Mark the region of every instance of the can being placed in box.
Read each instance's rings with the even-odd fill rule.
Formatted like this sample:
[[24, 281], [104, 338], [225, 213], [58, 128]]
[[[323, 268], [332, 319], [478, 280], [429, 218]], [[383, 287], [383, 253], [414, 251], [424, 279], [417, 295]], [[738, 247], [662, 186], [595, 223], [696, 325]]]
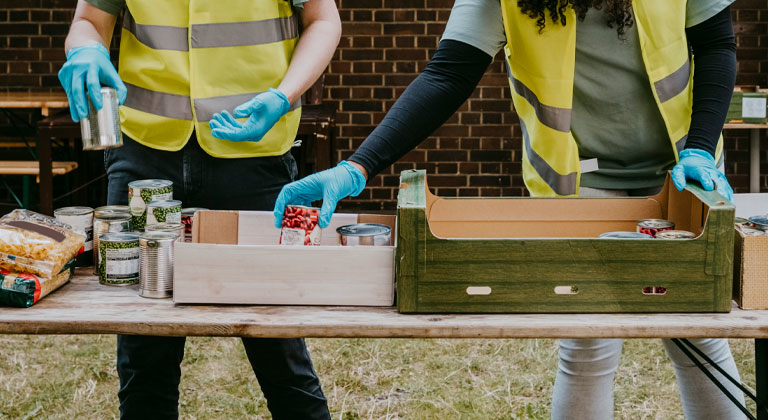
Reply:
[[183, 241], [192, 243], [192, 231], [194, 216], [197, 211], [204, 210], [210, 210], [206, 208], [193, 207], [191, 208], [183, 208], [181, 214], [181, 222], [184, 226], [184, 234]]
[[130, 210], [132, 217], [132, 226], [134, 230], [143, 231], [146, 225], [147, 209], [147, 205], [153, 201], [172, 200], [173, 183], [168, 180], [148, 179], [150, 180], [139, 180], [128, 183], [128, 195]]
[[90, 266], [93, 262], [93, 222], [94, 210], [89, 207], [65, 207], [54, 210], [54, 215], [56, 219], [71, 226], [76, 229], [85, 234], [86, 238], [82, 251], [76, 258], [76, 262], [77, 266]]
[[122, 213], [101, 211], [97, 208], [94, 212], [95, 213], [93, 224], [94, 274], [99, 274], [100, 263], [99, 240], [101, 236], [108, 233], [127, 232], [131, 232], [131, 215], [128, 213]]
[[371, 223], [356, 224], [341, 226], [337, 228], [337, 232], [340, 236], [340, 242], [342, 246], [389, 246], [391, 238], [391, 228], [386, 225]]
[[154, 201], [147, 204], [147, 209], [146, 226], [162, 223], [181, 223], [182, 202], [178, 200], [162, 200], [160, 201]]
[[280, 245], [296, 245], [315, 246], [320, 245], [322, 230], [318, 224], [319, 212], [319, 208], [295, 205], [288, 205], [285, 209], [282, 224], [280, 240]]
[[139, 234], [122, 232], [120, 233], [109, 233], [101, 235], [99, 239], [100, 265], [99, 263], [99, 280], [101, 284], [122, 286], [135, 284], [139, 283], [140, 257]]
[[637, 232], [644, 233], [656, 237], [656, 234], [661, 231], [674, 230], [675, 226], [674, 222], [668, 220], [662, 219], [645, 219], [637, 222]]

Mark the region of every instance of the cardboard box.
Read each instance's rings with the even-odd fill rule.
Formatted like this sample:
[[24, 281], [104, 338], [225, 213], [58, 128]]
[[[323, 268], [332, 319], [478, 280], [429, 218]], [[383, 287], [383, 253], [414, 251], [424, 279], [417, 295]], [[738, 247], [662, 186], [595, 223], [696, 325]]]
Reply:
[[394, 301], [394, 246], [370, 246], [346, 247], [340, 246], [336, 228], [342, 225], [358, 223], [378, 223], [390, 225], [395, 239], [395, 216], [355, 214], [335, 214], [328, 229], [324, 229], [320, 246], [278, 246], [280, 230], [274, 227], [272, 212], [199, 211], [193, 226], [193, 243], [178, 243], [175, 250], [174, 277], [174, 303], [230, 304], [321, 305], [376, 306], [392, 306]]
[[[405, 313], [458, 312], [518, 313], [593, 312], [729, 312], [732, 304], [733, 236], [734, 206], [716, 192], [707, 192], [691, 184], [684, 192], [677, 191], [668, 179], [661, 193], [653, 197], [623, 198], [440, 198], [429, 193], [424, 171], [403, 171], [398, 198], [397, 297], [398, 310]], [[692, 240], [597, 239], [599, 234], [611, 231], [634, 231], [638, 219], [661, 218], [674, 221], [678, 229], [694, 232], [699, 236]]]
[[730, 102], [726, 120], [728, 122], [736, 122], [758, 124], [765, 124], [768, 120], [768, 90], [759, 88], [759, 86], [736, 86]]
[[[768, 236], [746, 236], [738, 230], [735, 230], [735, 236], [733, 298], [742, 309], [768, 309]], [[768, 212], [768, 193], [760, 194], [734, 194], [734, 200], [737, 216], [746, 218]]]

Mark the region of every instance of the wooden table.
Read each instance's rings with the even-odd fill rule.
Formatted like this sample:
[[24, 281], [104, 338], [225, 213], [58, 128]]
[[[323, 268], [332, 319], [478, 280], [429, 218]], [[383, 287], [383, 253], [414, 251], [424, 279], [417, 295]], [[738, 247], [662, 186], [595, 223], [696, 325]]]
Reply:
[[24, 108], [30, 109], [40, 108], [42, 116], [49, 116], [50, 110], [55, 109], [69, 108], [67, 97], [64, 92], [0, 92], [0, 108], [14, 108], [22, 109]]
[[734, 124], [725, 124], [724, 129], [750, 129], [750, 173], [749, 177], [750, 181], [750, 193], [760, 193], [760, 129], [768, 129], [768, 124], [732, 123]]
[[444, 338], [683, 338], [710, 337], [743, 338], [756, 339], [755, 355], [758, 398], [768, 402], [768, 311], [748, 311], [734, 307], [731, 313], [711, 314], [545, 314], [453, 315], [431, 314], [409, 315], [400, 314], [392, 307], [324, 307], [175, 305], [170, 299], [146, 299], [138, 296], [137, 286], [121, 287], [101, 286], [88, 269], [81, 269], [71, 282], [31, 308], [0, 308], [0, 334], [133, 334], [179, 336], [290, 337]]

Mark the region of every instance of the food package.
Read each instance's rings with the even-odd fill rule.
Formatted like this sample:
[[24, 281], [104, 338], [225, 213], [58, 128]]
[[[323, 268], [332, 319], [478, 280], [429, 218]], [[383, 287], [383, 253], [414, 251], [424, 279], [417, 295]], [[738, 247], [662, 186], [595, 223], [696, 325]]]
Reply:
[[22, 307], [22, 308], [31, 306], [36, 303], [41, 299], [65, 284], [70, 280], [74, 272], [75, 266], [75, 259], [69, 261], [59, 273], [51, 278], [47, 278], [25, 273], [12, 272], [4, 269], [0, 269], [0, 306]]
[[46, 278], [52, 278], [59, 274], [68, 262], [72, 259], [82, 250], [85, 239], [85, 235], [66, 224], [49, 217], [27, 210], [18, 209], [0, 218], [0, 269], [5, 269], [11, 272], [29, 273]]

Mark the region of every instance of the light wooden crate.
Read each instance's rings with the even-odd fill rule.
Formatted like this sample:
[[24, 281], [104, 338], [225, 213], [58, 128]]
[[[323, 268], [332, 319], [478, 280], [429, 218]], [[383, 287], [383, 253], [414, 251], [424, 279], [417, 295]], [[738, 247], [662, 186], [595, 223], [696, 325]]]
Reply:
[[[734, 206], [717, 193], [690, 186], [680, 193], [667, 181], [661, 193], [654, 197], [632, 198], [440, 198], [429, 193], [424, 171], [402, 171], [398, 198], [397, 301], [399, 311], [406, 313], [462, 313], [687, 312], [727, 312], [731, 309]], [[699, 236], [693, 240], [660, 240], [598, 239], [600, 233], [611, 231], [634, 231], [638, 219], [662, 218], [674, 221], [678, 229], [692, 231]], [[647, 294], [648, 287], [664, 288], [665, 294]]]
[[340, 246], [336, 228], [342, 225], [367, 222], [387, 224], [395, 229], [395, 217], [379, 215], [335, 214], [328, 229], [324, 229], [320, 246], [278, 246], [280, 230], [273, 226], [273, 213], [268, 212], [201, 211], [195, 215], [193, 243], [177, 243], [175, 250], [174, 279], [174, 303], [229, 304], [322, 305], [375, 306], [392, 306], [394, 301], [394, 246], [368, 246], [350, 247]]

